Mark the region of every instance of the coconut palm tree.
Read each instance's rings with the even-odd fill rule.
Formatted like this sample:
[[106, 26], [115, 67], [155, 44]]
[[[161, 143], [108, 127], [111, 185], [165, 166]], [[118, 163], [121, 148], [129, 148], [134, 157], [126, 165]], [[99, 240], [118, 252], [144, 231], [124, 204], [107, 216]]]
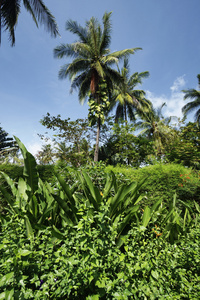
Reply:
[[166, 107], [166, 103], [163, 103], [158, 109], [154, 108], [152, 104], [151, 108], [147, 111], [143, 111], [141, 110], [139, 114], [140, 121], [136, 122], [136, 127], [139, 129], [144, 129], [138, 134], [140, 135], [144, 135], [148, 138], [153, 140], [154, 142], [154, 147], [156, 152], [159, 157], [163, 154], [163, 146], [167, 141], [169, 139], [170, 135], [173, 135], [173, 132], [170, 126], [170, 122], [173, 120], [177, 120], [177, 118], [172, 116], [170, 117], [165, 118], [162, 113], [162, 110], [165, 105]]
[[[103, 17], [103, 28], [97, 19], [93, 17], [87, 22], [84, 28], [75, 21], [69, 20], [66, 24], [66, 29], [74, 34], [78, 37], [78, 41], [71, 44], [62, 44], [54, 49], [54, 54], [56, 58], [70, 57], [74, 60], [60, 68], [59, 76], [60, 80], [69, 77], [71, 80], [71, 90], [78, 89], [79, 91], [79, 101], [83, 104], [90, 94], [100, 106], [101, 100], [99, 96], [100, 85], [104, 79], [109, 91], [112, 87], [114, 82], [120, 82], [121, 78], [117, 70], [114, 70], [112, 66], [117, 63], [121, 59], [135, 52], [138, 48], [127, 49], [111, 53], [109, 47], [111, 40], [111, 20], [110, 22], [111, 13], [105, 13]], [[94, 159], [94, 161], [98, 161], [99, 139], [101, 121], [99, 116], [98, 120], [96, 144]]]
[[[191, 112], [192, 112], [196, 110], [196, 112], [194, 116], [195, 122], [198, 122], [196, 123], [200, 124], [200, 90], [191, 89], [187, 89], [189, 90], [183, 90], [183, 91], [185, 94], [184, 99], [192, 99], [194, 100], [188, 103], [184, 106], [183, 106], [182, 110], [185, 116], [186, 116]], [[199, 88], [200, 89], [200, 74], [197, 75]]]
[[117, 105], [115, 117], [115, 121], [118, 123], [119, 119], [125, 120], [127, 122], [128, 116], [130, 120], [135, 120], [135, 112], [150, 105], [150, 101], [145, 99], [145, 92], [142, 90], [136, 90], [135, 88], [138, 84], [142, 84], [142, 79], [149, 77], [149, 72], [147, 71], [140, 73], [137, 72], [130, 75], [130, 70], [128, 58], [125, 57], [123, 67], [119, 72], [122, 78], [119, 84], [115, 86], [112, 96], [112, 108], [115, 108]]
[[[21, 0], [0, 0], [0, 42], [1, 40], [1, 29], [3, 28], [7, 31], [9, 32], [9, 38], [11, 42], [11, 45], [14, 46], [15, 42], [15, 28], [17, 24], [19, 13], [20, 15], [21, 4]], [[57, 25], [55, 19], [46, 6], [42, 0], [23, 0], [23, 4], [25, 8], [31, 15], [33, 19], [37, 26], [38, 28], [38, 23], [43, 24], [48, 31], [55, 37], [58, 35], [58, 30]]]

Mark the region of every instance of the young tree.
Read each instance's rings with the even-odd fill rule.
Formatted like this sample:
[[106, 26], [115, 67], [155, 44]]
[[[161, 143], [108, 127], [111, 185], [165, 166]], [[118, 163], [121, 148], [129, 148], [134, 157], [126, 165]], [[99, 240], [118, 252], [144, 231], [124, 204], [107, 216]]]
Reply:
[[178, 119], [175, 117], [169, 117], [165, 118], [162, 113], [162, 109], [166, 104], [167, 103], [163, 103], [159, 108], [155, 109], [152, 104], [151, 109], [150, 109], [146, 111], [140, 111], [139, 116], [141, 119], [140, 121], [136, 122], [136, 127], [139, 129], [143, 129], [139, 134], [139, 135], [143, 135], [150, 139], [154, 140], [154, 148], [157, 156], [161, 157], [161, 156], [164, 152], [164, 146], [167, 142], [169, 138], [173, 133], [173, 132], [170, 126], [169, 126], [172, 119]]
[[[98, 105], [102, 102], [99, 96], [100, 84], [102, 80], [105, 80], [109, 91], [113, 86], [114, 82], [120, 82], [121, 78], [120, 74], [111, 67], [121, 59], [135, 52], [138, 48], [127, 49], [111, 53], [109, 47], [111, 40], [111, 20], [110, 22], [111, 13], [105, 13], [103, 17], [103, 29], [102, 27], [97, 19], [93, 17], [87, 22], [85, 27], [80, 26], [77, 22], [70, 20], [66, 22], [66, 29], [76, 35], [79, 39], [75, 43], [69, 44], [62, 44], [54, 49], [54, 57], [59, 58], [67, 57], [74, 58], [72, 62], [65, 65], [60, 69], [59, 78], [62, 79], [69, 77], [71, 80], [71, 90], [78, 88], [79, 92], [79, 101], [83, 104], [90, 93]], [[98, 118], [96, 148], [94, 157], [94, 161], [98, 161], [98, 152], [101, 120]]]
[[[55, 157], [61, 160], [65, 160], [75, 166], [79, 166], [81, 163], [85, 163], [90, 160], [89, 150], [91, 150], [91, 141], [93, 138], [93, 132], [92, 132], [87, 119], [78, 119], [74, 121], [71, 121], [70, 118], [66, 119], [61, 119], [61, 115], [55, 116], [51, 116], [48, 112], [47, 115], [40, 121], [43, 126], [54, 131], [53, 140], [55, 144]], [[40, 135], [43, 139], [47, 139], [45, 137]]]
[[[9, 32], [9, 38], [11, 42], [11, 45], [14, 46], [15, 42], [15, 28], [17, 24], [19, 13], [20, 15], [21, 4], [22, 0], [0, 0], [0, 43], [1, 41], [1, 29], [4, 28], [5, 30]], [[46, 6], [42, 0], [23, 0], [23, 3], [25, 8], [31, 15], [37, 27], [38, 27], [38, 23], [43, 24], [47, 30], [51, 33], [51, 35], [55, 37], [59, 34], [58, 31], [57, 25], [55, 19]]]
[[[185, 116], [186, 116], [191, 112], [195, 111], [196, 109], [196, 112], [194, 116], [195, 122], [198, 122], [196, 123], [200, 124], [200, 90], [190, 89], [186, 90], [183, 90], [183, 91], [185, 94], [184, 99], [192, 99], [194, 100], [188, 103], [184, 106], [183, 106], [182, 110]], [[200, 74], [197, 75], [199, 87], [200, 89]]]

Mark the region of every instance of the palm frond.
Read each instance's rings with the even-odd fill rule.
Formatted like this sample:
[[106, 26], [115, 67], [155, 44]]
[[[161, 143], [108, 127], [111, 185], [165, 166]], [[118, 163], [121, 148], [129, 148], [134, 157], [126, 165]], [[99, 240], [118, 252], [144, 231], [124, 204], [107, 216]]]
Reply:
[[197, 109], [198, 106], [200, 106], [200, 99], [196, 99], [196, 100], [190, 102], [183, 106], [182, 111], [184, 114], [187, 114], [192, 112]]
[[185, 92], [184, 98], [185, 100], [189, 98], [192, 99], [199, 98], [200, 100], [200, 91], [198, 91], [194, 89], [189, 89], [187, 90], [183, 90], [184, 94]]
[[129, 48], [131, 49], [126, 49], [118, 51], [112, 52], [113, 53], [109, 55], [113, 55], [111, 56], [118, 58], [120, 60], [127, 57], [131, 54], [133, 54], [138, 50], [142, 50], [142, 48]]
[[[39, 23], [44, 25], [48, 32], [50, 32], [52, 36], [57, 37], [55, 36], [59, 35], [58, 27], [54, 17], [49, 10], [45, 5], [42, 0], [29, 0], [30, 5], [28, 6], [26, 6], [26, 8], [31, 14], [32, 16], [32, 12], [34, 13], [35, 17], [38, 21]], [[28, 1], [24, 0], [22, 1], [26, 1], [26, 2]], [[29, 8], [30, 6], [31, 8], [31, 9]]]
[[88, 34], [87, 29], [78, 24], [77, 22], [72, 20], [68, 20], [66, 23], [66, 27], [65, 25], [66, 30], [72, 32], [70, 33], [76, 34], [79, 38], [81, 42], [86, 43], [87, 43], [88, 38]]
[[112, 28], [110, 19], [112, 12], [108, 13], [106, 12], [103, 17], [103, 26], [104, 26], [102, 35], [101, 40], [100, 49], [100, 53], [102, 53], [104, 49], [108, 48], [110, 44], [111, 40], [111, 30]]
[[9, 33], [9, 40], [11, 41], [11, 45], [14, 46], [15, 42], [15, 27], [17, 23], [19, 12], [20, 14], [20, 0], [2, 0], [1, 3], [1, 25], [3, 29], [4, 27], [6, 31], [7, 29]]

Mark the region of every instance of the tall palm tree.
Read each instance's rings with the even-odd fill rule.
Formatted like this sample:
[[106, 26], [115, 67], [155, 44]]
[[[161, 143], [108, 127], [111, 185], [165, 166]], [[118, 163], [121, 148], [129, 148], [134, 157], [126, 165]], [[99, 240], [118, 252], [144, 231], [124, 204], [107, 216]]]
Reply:
[[172, 119], [177, 120], [177, 118], [175, 117], [169, 117], [165, 118], [162, 113], [162, 110], [165, 105], [166, 107], [166, 103], [163, 103], [158, 109], [154, 108], [152, 104], [151, 108], [147, 111], [140, 111], [139, 116], [142, 119], [136, 123], [136, 127], [139, 129], [144, 129], [138, 134], [147, 136], [147, 138], [152, 139], [154, 142], [154, 147], [156, 151], [157, 155], [161, 156], [163, 153], [163, 144], [166, 143], [169, 138], [173, 133], [171, 127], [169, 126], [171, 121], [174, 120]]
[[[0, 0], [0, 43], [1, 41], [1, 32], [2, 28], [6, 28], [4, 29], [9, 32], [9, 38], [11, 41], [11, 45], [14, 46], [15, 42], [15, 28], [17, 24], [19, 13], [20, 15], [21, 4], [21, 0]], [[48, 9], [44, 4], [45, 3], [41, 0], [23, 0], [23, 4], [25, 8], [31, 15], [33, 19], [37, 26], [38, 28], [38, 23], [43, 24], [48, 31], [55, 37], [58, 35], [58, 30], [57, 25], [55, 19]]]
[[[189, 98], [194, 100], [190, 102], [183, 106], [182, 110], [185, 116], [189, 114], [189, 113], [194, 111], [195, 109], [196, 111], [196, 112], [194, 116], [195, 120], [199, 125], [200, 123], [200, 90], [191, 89], [187, 89], [189, 90], [183, 90], [183, 91], [185, 94], [184, 98], [185, 100]], [[200, 74], [197, 75], [199, 88], [200, 89]]]
[[[69, 20], [66, 24], [66, 29], [74, 34], [78, 37], [78, 41], [71, 44], [62, 44], [53, 50], [56, 58], [68, 57], [73, 58], [73, 61], [61, 67], [58, 78], [63, 79], [67, 77], [71, 80], [71, 90], [78, 88], [79, 92], [79, 99], [82, 104], [85, 101], [89, 95], [92, 95], [96, 102], [100, 104], [101, 100], [99, 96], [99, 88], [101, 81], [105, 79], [108, 89], [112, 88], [114, 82], [120, 82], [121, 78], [117, 71], [112, 68], [113, 64], [116, 64], [121, 59], [135, 52], [138, 48], [127, 49], [111, 53], [109, 47], [111, 40], [111, 23], [110, 19], [111, 13], [105, 13], [103, 17], [103, 29], [97, 19], [93, 17], [87, 22], [85, 27], [80, 26], [76, 21]], [[101, 120], [98, 117], [97, 134], [94, 161], [98, 161], [99, 140]]]
[[135, 88], [138, 84], [142, 84], [142, 79], [149, 77], [149, 72], [147, 71], [140, 73], [137, 72], [130, 75], [130, 70], [128, 58], [125, 57], [123, 67], [119, 72], [122, 78], [119, 84], [115, 86], [112, 96], [112, 107], [116, 107], [117, 104], [115, 120], [118, 124], [119, 119], [123, 119], [127, 122], [128, 116], [130, 120], [134, 120], [136, 111], [149, 106], [150, 102], [145, 99], [145, 92], [141, 90], [136, 90]]

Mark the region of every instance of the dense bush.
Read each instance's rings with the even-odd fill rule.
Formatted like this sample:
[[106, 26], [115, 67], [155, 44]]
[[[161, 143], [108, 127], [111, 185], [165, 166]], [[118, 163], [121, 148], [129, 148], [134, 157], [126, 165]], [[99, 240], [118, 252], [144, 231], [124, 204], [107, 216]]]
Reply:
[[196, 171], [178, 164], [157, 164], [155, 165], [148, 166], [138, 169], [134, 169], [127, 167], [114, 167], [110, 166], [106, 168], [106, 171], [112, 170], [121, 180], [134, 181], [134, 180], [138, 181], [142, 178], [147, 177], [146, 181], [142, 187], [141, 192], [147, 197], [147, 201], [152, 202], [158, 199], [167, 200], [171, 199], [176, 191], [178, 198], [185, 202], [190, 202], [194, 200], [200, 203], [200, 174]]
[[[200, 207], [195, 202], [195, 210], [188, 205], [182, 211], [177, 205], [177, 200], [176, 196], [166, 203], [159, 200], [151, 206], [145, 206], [143, 210], [139, 203], [143, 199], [139, 192], [144, 180], [139, 183], [129, 183], [117, 182], [116, 178], [112, 172], [103, 185], [103, 165], [95, 165], [97, 171], [99, 167], [98, 176], [94, 180], [98, 187], [95, 186], [86, 172], [73, 174], [80, 180], [74, 186], [70, 187], [58, 173], [56, 185], [43, 183], [37, 172], [37, 166], [34, 158], [26, 149], [22, 143], [17, 140], [24, 157], [24, 179], [20, 179], [17, 184], [5, 174], [3, 175], [10, 188], [9, 192], [0, 185], [1, 192], [9, 204], [7, 214], [1, 216], [0, 239], [0, 299], [129, 299], [197, 299], [200, 292], [199, 280], [200, 276], [199, 259], [200, 228], [199, 221]], [[181, 174], [180, 179], [185, 183], [188, 175]]]
[[[51, 236], [51, 228], [47, 228], [39, 232], [37, 236], [27, 239], [24, 224], [17, 216], [8, 223], [2, 226], [0, 236], [0, 299], [47, 299], [176, 299], [199, 299], [200, 289], [199, 282], [200, 276], [199, 257], [200, 227], [192, 228], [189, 233], [181, 238], [178, 244], [171, 245], [160, 237], [156, 238], [154, 232], [149, 230], [142, 231], [133, 227], [129, 232], [123, 251], [120, 251], [115, 242], [115, 229], [109, 226], [102, 211], [90, 216], [83, 206], [79, 212], [82, 217], [77, 226], [73, 229], [63, 228], [64, 242]], [[94, 222], [99, 225], [94, 227]]]

